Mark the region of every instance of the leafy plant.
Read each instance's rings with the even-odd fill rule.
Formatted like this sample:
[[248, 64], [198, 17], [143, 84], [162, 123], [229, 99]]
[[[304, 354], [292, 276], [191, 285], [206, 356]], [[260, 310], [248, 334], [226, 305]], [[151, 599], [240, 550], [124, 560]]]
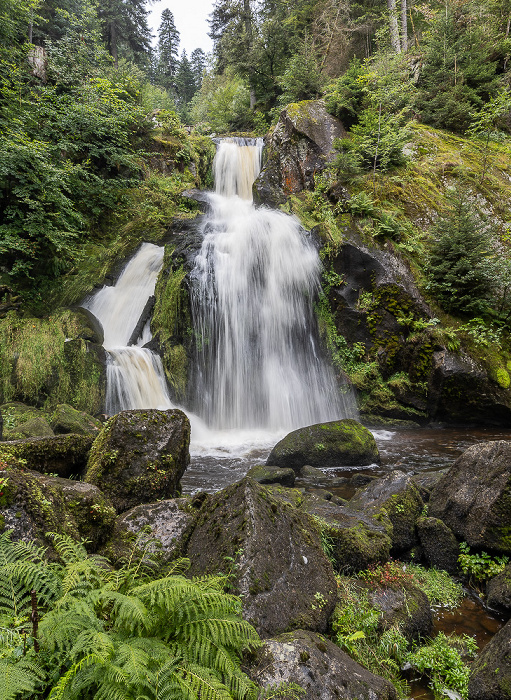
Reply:
[[462, 542], [459, 546], [460, 552], [458, 559], [458, 563], [462, 572], [472, 580], [479, 583], [483, 582], [495, 576], [503, 571], [509, 560], [508, 556], [492, 557], [484, 551], [477, 553], [470, 553], [470, 547], [466, 542]]

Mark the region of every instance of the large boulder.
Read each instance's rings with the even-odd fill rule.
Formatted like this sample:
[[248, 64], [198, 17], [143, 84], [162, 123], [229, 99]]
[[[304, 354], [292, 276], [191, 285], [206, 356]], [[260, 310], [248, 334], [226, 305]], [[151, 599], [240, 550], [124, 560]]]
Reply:
[[340, 505], [330, 500], [322, 499], [312, 493], [301, 499], [300, 508], [315, 519], [319, 528], [328, 541], [330, 550], [329, 554], [333, 561], [337, 570], [344, 573], [363, 570], [378, 563], [387, 561], [390, 556], [392, 529], [392, 525], [388, 519], [384, 517], [376, 519], [369, 513], [351, 508], [351, 504], [345, 505]]
[[396, 690], [390, 682], [373, 674], [358, 664], [328, 639], [309, 631], [297, 630], [279, 636], [273, 639], [267, 639], [258, 651], [257, 656], [248, 673], [257, 684], [265, 688], [283, 683], [293, 683], [304, 689], [306, 700], [398, 700]]
[[16, 465], [23, 464], [26, 468], [44, 473], [67, 478], [81, 476], [85, 469], [91, 447], [93, 443], [93, 437], [89, 435], [82, 435], [71, 434], [19, 440], [0, 443], [0, 460]]
[[163, 411], [151, 409], [123, 411], [111, 418], [93, 443], [88, 462], [85, 480], [96, 485], [110, 497], [119, 514], [142, 503], [148, 503], [178, 495], [180, 490], [180, 480], [189, 462], [190, 423], [186, 415], [178, 409]]
[[13, 401], [0, 406], [0, 412], [4, 419], [4, 423], [3, 440], [7, 441], [18, 440], [34, 437], [48, 437], [54, 434], [49, 422], [49, 416], [45, 411], [19, 402]]
[[76, 540], [86, 539], [88, 551], [95, 551], [110, 535], [116, 515], [111, 503], [97, 487], [87, 483], [43, 475], [29, 470], [9, 469], [2, 472], [3, 478], [0, 496], [0, 529], [13, 530], [13, 540], [32, 540], [39, 544], [49, 546], [51, 555], [52, 540], [47, 533], [67, 534]]
[[406, 587], [381, 586], [369, 592], [369, 601], [381, 614], [379, 625], [379, 630], [383, 632], [388, 629], [398, 626], [404, 637], [410, 642], [426, 638], [431, 634], [433, 627], [433, 617], [428, 596], [416, 586], [407, 583]]
[[50, 418], [52, 430], [56, 434], [67, 434], [71, 433], [85, 435], [92, 435], [96, 436], [103, 426], [101, 422], [83, 411], [79, 411], [66, 404], [59, 404], [52, 413]]
[[444, 521], [457, 537], [464, 540], [472, 547], [487, 548], [500, 553], [511, 554], [511, 441], [495, 441], [478, 444], [470, 447], [460, 456], [449, 470], [433, 489], [429, 504], [429, 514]]
[[297, 473], [306, 465], [321, 467], [361, 466], [380, 462], [379, 452], [374, 438], [370, 431], [352, 418], [324, 423], [316, 424], [295, 430], [284, 437], [272, 450], [267, 460], [267, 465], [293, 469]]
[[251, 479], [245, 479], [206, 499], [187, 548], [187, 555], [192, 562], [191, 573], [195, 576], [223, 571], [230, 572], [233, 589], [242, 598], [243, 616], [265, 637], [295, 628], [305, 628], [317, 631], [326, 631], [329, 618], [335, 605], [337, 587], [331, 565], [322, 549], [318, 531], [309, 517], [291, 505], [273, 497], [269, 490]]
[[282, 202], [288, 195], [300, 192], [305, 189], [314, 189], [314, 176], [326, 167], [335, 155], [333, 144], [334, 139], [345, 137], [346, 133], [340, 121], [328, 113], [323, 101], [317, 100], [290, 104], [281, 112], [279, 120], [267, 143], [267, 155], [264, 167], [254, 185], [254, 193], [256, 201], [272, 205]]
[[449, 574], [453, 575], [457, 573], [458, 569], [459, 544], [450, 528], [442, 521], [437, 518], [429, 517], [419, 517], [416, 524], [417, 532], [422, 549], [424, 557], [429, 566], [447, 571]]
[[417, 543], [415, 527], [424, 505], [418, 489], [410, 476], [398, 470], [394, 471], [374, 481], [350, 501], [350, 508], [363, 510], [377, 518], [384, 516], [388, 517], [392, 524], [392, 554], [395, 555], [410, 549]]
[[508, 564], [501, 573], [493, 577], [487, 584], [487, 598], [486, 600], [488, 607], [495, 609], [506, 611], [508, 615], [511, 610], [511, 564]]
[[139, 551], [148, 550], [155, 558], [159, 564], [164, 565], [185, 554], [185, 545], [192, 531], [196, 515], [189, 499], [183, 498], [178, 498], [137, 506], [117, 517], [114, 530], [102, 553], [106, 555], [114, 564], [126, 562], [133, 551], [134, 542]]
[[468, 696], [469, 700], [511, 700], [511, 621], [509, 621], [491, 640], [472, 664]]

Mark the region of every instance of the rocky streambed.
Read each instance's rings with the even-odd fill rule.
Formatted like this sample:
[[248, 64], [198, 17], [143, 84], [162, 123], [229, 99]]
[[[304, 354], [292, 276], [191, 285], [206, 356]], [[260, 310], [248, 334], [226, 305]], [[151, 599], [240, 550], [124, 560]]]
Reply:
[[[405, 454], [392, 462], [399, 440], [417, 441], [416, 461], [425, 448], [423, 432], [411, 432], [406, 439], [392, 431], [376, 433], [381, 451], [371, 432], [355, 421], [338, 421], [297, 430], [274, 445], [271, 454], [222, 488], [207, 488], [188, 496], [181, 495], [189, 460], [190, 424], [183, 411], [132, 410], [119, 413], [102, 426], [72, 409], [59, 409], [75, 432], [0, 442], [1, 489], [0, 514], [2, 528], [13, 530], [13, 539], [29, 539], [46, 546], [49, 558], [56, 556], [48, 532], [66, 533], [76, 539], [86, 538], [88, 550], [107, 556], [114, 565], [123, 561], [134, 546], [153, 551], [163, 574], [175, 557], [188, 556], [193, 576], [222, 572], [228, 575], [230, 589], [241, 597], [244, 618], [254, 626], [264, 642], [256, 656], [246, 659], [246, 671], [264, 687], [284, 681], [304, 687], [306, 698], [398, 698], [394, 684], [357, 663], [356, 641], [378, 645], [389, 633], [399, 632], [405, 655], [418, 643], [420, 650], [433, 631], [432, 607], [441, 604], [442, 594], [426, 594], [413, 569], [417, 562], [459, 576], [459, 541], [465, 541], [474, 553], [484, 550], [497, 557], [511, 553], [509, 493], [511, 486], [511, 443], [500, 433], [471, 435], [459, 432], [442, 443], [440, 430], [428, 436], [438, 445], [432, 464], [421, 470]], [[499, 614], [479, 640], [488, 645], [472, 663], [468, 699], [510, 698], [511, 667], [506, 659], [511, 629], [507, 623], [492, 637], [511, 610], [511, 573], [506, 569], [487, 583], [487, 599]], [[347, 634], [346, 615], [362, 612], [366, 615]], [[389, 660], [405, 669], [414, 665], [389, 651]], [[456, 460], [456, 453], [479, 438], [494, 438], [470, 445]], [[445, 682], [451, 698], [464, 697]]]

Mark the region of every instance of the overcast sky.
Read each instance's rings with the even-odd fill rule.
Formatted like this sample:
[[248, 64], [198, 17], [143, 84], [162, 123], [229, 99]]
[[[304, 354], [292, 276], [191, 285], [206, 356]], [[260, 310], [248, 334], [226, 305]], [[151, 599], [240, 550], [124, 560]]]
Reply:
[[179, 54], [185, 49], [189, 57], [194, 48], [202, 48], [207, 54], [212, 48], [212, 42], [207, 34], [209, 27], [207, 21], [208, 15], [212, 12], [213, 0], [156, 0], [155, 5], [150, 5], [149, 25], [152, 30], [153, 34], [157, 35], [162, 10], [169, 9], [173, 13], [176, 27], [180, 34], [180, 41]]

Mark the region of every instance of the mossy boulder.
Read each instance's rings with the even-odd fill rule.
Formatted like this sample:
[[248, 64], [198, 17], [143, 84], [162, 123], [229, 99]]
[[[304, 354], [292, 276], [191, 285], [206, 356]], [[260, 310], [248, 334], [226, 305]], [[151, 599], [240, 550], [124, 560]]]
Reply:
[[268, 204], [273, 206], [285, 200], [288, 195], [307, 189], [314, 189], [314, 177], [334, 158], [333, 139], [346, 137], [346, 133], [341, 122], [327, 112], [324, 102], [320, 100], [313, 100], [290, 104], [281, 112], [278, 123], [267, 141], [266, 162], [254, 185], [254, 197], [258, 202]]
[[2, 414], [4, 421], [3, 440], [8, 441], [23, 439], [30, 437], [48, 437], [54, 434], [49, 422], [49, 417], [47, 413], [41, 409], [19, 402], [14, 401], [0, 405], [0, 413]]
[[186, 543], [191, 533], [196, 517], [196, 512], [190, 503], [190, 499], [182, 498], [177, 498], [137, 506], [117, 517], [116, 523], [110, 538], [102, 552], [114, 564], [125, 563], [129, 558], [135, 546], [139, 551], [149, 551], [162, 566], [179, 557], [184, 556]]
[[353, 509], [350, 504], [346, 505], [340, 505], [331, 500], [321, 498], [314, 494], [306, 494], [301, 501], [300, 508], [315, 519], [317, 526], [330, 541], [330, 550], [329, 555], [335, 563], [335, 568], [342, 573], [359, 571], [388, 560], [390, 556], [392, 529], [392, 525], [388, 519], [377, 520], [369, 514]]
[[317, 631], [326, 631], [329, 618], [334, 608], [337, 588], [332, 568], [322, 549], [317, 529], [307, 515], [291, 505], [275, 498], [268, 489], [248, 477], [241, 481], [206, 499], [199, 514], [197, 523], [187, 547], [187, 555], [191, 561], [191, 575], [202, 575], [222, 571], [231, 573], [230, 581], [235, 593], [241, 596], [244, 617], [265, 637], [291, 629], [305, 628]]
[[420, 517], [417, 521], [416, 526], [419, 539], [423, 552], [424, 557], [429, 566], [439, 569], [442, 569], [453, 575], [457, 573], [458, 568], [457, 564], [459, 553], [459, 546], [455, 536], [448, 526], [442, 521], [437, 518], [429, 517]]
[[52, 540], [46, 533], [66, 534], [77, 540], [84, 538], [88, 540], [87, 547], [89, 551], [95, 551], [106, 539], [110, 533], [115, 519], [115, 511], [111, 504], [98, 488], [90, 484], [48, 476], [28, 470], [9, 469], [1, 472], [5, 480], [0, 497], [0, 516], [3, 529], [12, 530], [14, 540], [30, 540], [49, 547], [50, 557], [52, 552]]
[[246, 475], [261, 484], [271, 484], [278, 483], [284, 486], [293, 487], [295, 482], [296, 475], [293, 469], [288, 468], [284, 469], [263, 465], [256, 465], [250, 469]]
[[370, 431], [355, 420], [348, 419], [316, 424], [293, 431], [284, 437], [272, 450], [266, 462], [267, 466], [277, 466], [283, 468], [291, 468], [297, 472], [305, 465], [320, 467], [360, 466], [380, 462], [379, 452], [374, 438]]
[[104, 339], [104, 331], [100, 320], [90, 311], [83, 307], [76, 306], [68, 311], [70, 318], [69, 323], [75, 326], [74, 338], [80, 338], [98, 345], [103, 345]]
[[458, 538], [464, 540], [472, 547], [489, 549], [498, 553], [511, 554], [511, 441], [500, 440], [473, 445], [464, 452], [432, 490], [429, 505], [429, 515], [442, 519]]
[[409, 642], [430, 637], [433, 627], [433, 616], [429, 600], [426, 594], [413, 584], [407, 582], [406, 586], [381, 586], [369, 591], [368, 600], [381, 614], [378, 626], [379, 631], [383, 632], [390, 628], [398, 626], [403, 635]]
[[502, 572], [491, 579], [487, 584], [487, 605], [491, 608], [506, 612], [507, 613], [511, 612], [511, 564], [508, 564]]
[[309, 631], [297, 630], [266, 640], [257, 653], [256, 658], [248, 670], [250, 677], [260, 686], [267, 688], [285, 683], [293, 683], [304, 689], [307, 700], [397, 700], [398, 696], [394, 686], [388, 681], [363, 668], [332, 642], [322, 636]]
[[23, 464], [26, 468], [45, 473], [67, 478], [74, 476], [81, 476], [84, 472], [93, 442], [93, 437], [89, 435], [80, 435], [70, 434], [50, 437], [34, 438], [0, 443], [0, 459], [8, 464]]
[[53, 412], [50, 419], [52, 429], [55, 434], [67, 434], [71, 433], [85, 435], [92, 435], [96, 436], [103, 426], [102, 422], [82, 411], [79, 411], [66, 404], [59, 404]]
[[391, 554], [395, 555], [410, 549], [417, 544], [415, 525], [424, 505], [418, 489], [410, 476], [398, 470], [394, 471], [374, 481], [350, 501], [350, 508], [359, 509], [371, 514], [376, 518], [387, 517], [392, 524], [392, 547]]
[[148, 503], [178, 495], [180, 491], [180, 480], [189, 462], [190, 423], [186, 415], [178, 409], [163, 411], [151, 409], [123, 411], [111, 418], [105, 425], [93, 444], [88, 461], [85, 480], [96, 485], [110, 497], [119, 514], [142, 503]]
[[490, 641], [472, 664], [468, 694], [469, 700], [511, 700], [511, 621], [509, 621]]

